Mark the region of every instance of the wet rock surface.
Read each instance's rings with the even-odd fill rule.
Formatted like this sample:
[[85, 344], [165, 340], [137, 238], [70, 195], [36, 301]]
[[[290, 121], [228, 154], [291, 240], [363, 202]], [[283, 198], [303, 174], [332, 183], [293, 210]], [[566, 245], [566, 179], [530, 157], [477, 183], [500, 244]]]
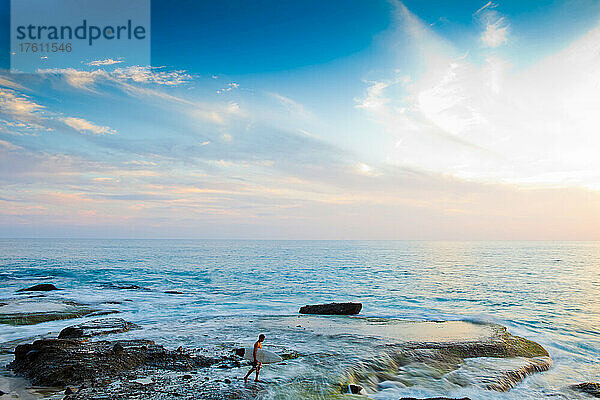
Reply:
[[309, 314], [332, 315], [354, 315], [359, 314], [362, 308], [362, 303], [331, 303], [327, 304], [311, 305], [306, 305], [300, 308], [299, 312], [302, 314]]
[[[169, 350], [149, 340], [99, 340], [103, 334], [123, 332], [132, 327], [129, 322], [118, 318], [97, 319], [64, 328], [59, 339], [45, 339], [17, 346], [11, 368], [16, 374], [28, 378], [33, 385], [59, 386], [68, 400], [133, 399], [164, 400], [173, 399], [256, 399], [274, 389], [286, 391], [294, 385], [292, 398], [312, 397], [315, 392], [333, 398], [349, 393], [369, 396], [390, 387], [405, 388], [415, 385], [415, 376], [428, 375], [429, 383], [443, 387], [446, 383], [453, 387], [477, 387], [487, 390], [508, 391], [527, 376], [550, 367], [552, 361], [544, 348], [537, 343], [509, 334], [504, 327], [496, 325], [466, 325], [460, 322], [442, 323], [421, 322], [411, 323], [380, 319], [308, 316], [293, 316], [277, 319], [269, 318], [264, 322], [273, 330], [278, 322], [280, 329], [297, 330], [298, 323], [318, 333], [321, 329], [357, 341], [364, 339], [367, 346], [373, 346], [373, 335], [387, 338], [398, 332], [412, 340], [403, 342], [385, 341], [376, 345], [380, 356], [361, 356], [361, 361], [347, 363], [317, 389], [304, 385], [304, 375], [298, 379], [284, 380], [267, 376], [268, 384], [243, 383], [242, 377], [249, 367], [248, 363], [235, 357], [232, 344], [215, 346], [209, 351], [186, 349]], [[283, 348], [279, 352], [288, 351], [285, 361], [269, 368], [288, 368], [285, 364], [303, 365], [292, 360], [303, 357], [329, 363], [330, 353], [324, 358]], [[426, 397], [430, 400], [463, 400], [467, 397]], [[215, 325], [219, 329], [228, 326], [227, 320]], [[412, 393], [408, 397], [396, 396], [401, 400], [410, 400]], [[352, 326], [347, 330], [346, 322], [351, 320]], [[444, 391], [428, 393], [443, 395]], [[336, 321], [342, 324], [339, 330]]]
[[586, 383], [575, 384], [577, 385], [572, 385], [570, 388], [576, 391], [588, 394], [597, 398], [600, 398], [600, 385], [599, 383], [589, 382], [584, 382]]
[[418, 399], [413, 397], [403, 397], [399, 400], [469, 400], [471, 399], [466, 397], [458, 398], [438, 397], [434, 397], [424, 398]]
[[547, 371], [552, 365], [552, 361], [545, 349], [537, 343], [508, 333], [504, 327], [493, 326], [493, 335], [484, 339], [465, 342], [419, 342], [390, 346], [390, 351], [368, 361], [362, 362], [352, 368], [342, 382], [342, 388], [351, 385], [358, 385], [364, 388], [366, 394], [375, 393], [390, 386], [403, 387], [410, 386], [411, 379], [416, 370], [420, 374], [427, 374], [430, 378], [460, 386], [476, 386], [487, 390], [508, 391], [519, 383], [526, 377], [537, 372]]
[[120, 376], [124, 372], [143, 368], [151, 370], [172, 371], [189, 371], [210, 366], [224, 360], [220, 358], [213, 358], [181, 351], [171, 351], [149, 340], [127, 340], [86, 342], [70, 339], [45, 339], [35, 341], [31, 344], [20, 345], [16, 347], [14, 360], [9, 367], [15, 372], [29, 379], [33, 384], [45, 386], [89, 385], [96, 386]]
[[112, 381], [103, 386], [90, 386], [78, 388], [75, 393], [66, 396], [63, 400], [123, 400], [130, 399], [161, 400], [172, 399], [195, 400], [199, 399], [210, 400], [252, 399], [245, 390], [224, 380], [210, 379], [201, 375], [196, 375], [191, 378], [183, 378], [187, 375], [156, 373], [156, 371], [140, 370], [141, 378], [135, 378], [135, 376], [123, 377]]
[[119, 318], [102, 318], [67, 327], [61, 331], [58, 337], [60, 339], [70, 339], [87, 338], [106, 334], [127, 332], [128, 331], [137, 328], [138, 326], [123, 319]]
[[12, 325], [31, 325], [49, 321], [76, 318], [86, 316], [98, 311], [88, 306], [74, 302], [54, 299], [47, 299], [43, 297], [33, 297], [8, 300], [4, 300], [0, 307], [0, 323]]
[[506, 358], [500, 359], [496, 358], [482, 357], [468, 359], [456, 370], [446, 375], [447, 380], [460, 386], [474, 385], [489, 390], [504, 392], [508, 391], [514, 387], [528, 376], [538, 372], [547, 371], [552, 365], [552, 360], [548, 357], [524, 358], [526, 357]]

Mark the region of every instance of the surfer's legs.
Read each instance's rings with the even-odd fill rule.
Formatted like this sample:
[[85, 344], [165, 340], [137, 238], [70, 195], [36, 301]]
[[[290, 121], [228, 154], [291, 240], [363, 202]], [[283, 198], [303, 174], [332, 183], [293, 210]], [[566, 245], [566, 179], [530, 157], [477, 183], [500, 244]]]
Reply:
[[259, 374], [261, 367], [261, 363], [259, 362], [256, 367], [256, 376], [255, 381], [258, 382], [259, 382]]
[[[247, 380], [249, 376], [256, 368], [254, 365], [246, 375], [245, 375], [244, 380], [247, 384]], [[257, 376], [258, 374], [258, 369], [257, 371]]]

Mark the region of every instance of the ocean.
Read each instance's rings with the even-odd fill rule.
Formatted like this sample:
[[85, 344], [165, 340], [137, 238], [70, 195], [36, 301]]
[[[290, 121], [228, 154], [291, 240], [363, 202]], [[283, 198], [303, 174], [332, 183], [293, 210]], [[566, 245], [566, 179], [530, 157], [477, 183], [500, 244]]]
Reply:
[[[280, 366], [265, 366], [263, 375], [274, 384], [254, 394], [257, 398], [278, 399], [303, 397], [326, 398], [325, 386], [353, 362], [368, 359], [379, 339], [294, 330], [299, 306], [337, 301], [362, 302], [361, 316], [385, 320], [490, 322], [506, 326], [509, 332], [538, 342], [548, 350], [554, 362], [551, 370], [528, 377], [509, 392], [494, 392], [477, 387], [459, 387], [429, 378], [417, 379], [410, 387], [391, 386], [371, 395], [375, 399], [397, 399], [401, 396], [428, 396], [439, 395], [468, 396], [473, 399], [536, 399], [550, 395], [560, 398], [579, 398], [575, 392], [564, 391], [567, 385], [600, 379], [600, 242], [538, 242], [486, 241], [476, 242], [394, 241], [275, 241], [233, 240], [104, 240], [82, 239], [1, 239], [0, 244], [0, 300], [14, 298], [16, 290], [39, 283], [52, 283], [61, 289], [47, 295], [117, 309], [117, 316], [140, 325], [141, 329], [127, 332], [124, 337], [148, 338], [172, 348], [180, 346], [219, 348], [251, 343], [259, 333], [267, 334], [266, 348], [293, 350], [303, 355]], [[74, 321], [53, 321], [29, 326], [0, 325], [0, 343], [55, 334]], [[349, 324], [353, 318], [333, 317], [338, 324]], [[133, 284], [138, 289], [123, 289]]]

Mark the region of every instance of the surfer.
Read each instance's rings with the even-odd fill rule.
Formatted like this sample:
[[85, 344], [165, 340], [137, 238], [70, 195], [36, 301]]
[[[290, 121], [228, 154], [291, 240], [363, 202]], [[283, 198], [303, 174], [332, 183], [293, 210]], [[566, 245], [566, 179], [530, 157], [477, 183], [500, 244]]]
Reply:
[[255, 382], [262, 382], [258, 379], [262, 363], [257, 360], [257, 353], [258, 349], [262, 349], [262, 343], [265, 339], [265, 335], [264, 334], [260, 334], [258, 339], [255, 343], [253, 349], [253, 360], [252, 367], [249, 372], [248, 372], [244, 378], [245, 383], [247, 383], [248, 378], [251, 373], [256, 370], [256, 375]]

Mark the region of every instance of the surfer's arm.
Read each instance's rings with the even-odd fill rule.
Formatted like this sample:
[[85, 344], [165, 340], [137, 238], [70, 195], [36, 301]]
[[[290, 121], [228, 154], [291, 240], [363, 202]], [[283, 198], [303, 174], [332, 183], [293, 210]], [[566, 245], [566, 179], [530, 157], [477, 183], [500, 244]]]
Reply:
[[257, 357], [258, 343], [257, 341], [254, 345], [253, 354], [253, 358], [254, 362], [258, 362]]

